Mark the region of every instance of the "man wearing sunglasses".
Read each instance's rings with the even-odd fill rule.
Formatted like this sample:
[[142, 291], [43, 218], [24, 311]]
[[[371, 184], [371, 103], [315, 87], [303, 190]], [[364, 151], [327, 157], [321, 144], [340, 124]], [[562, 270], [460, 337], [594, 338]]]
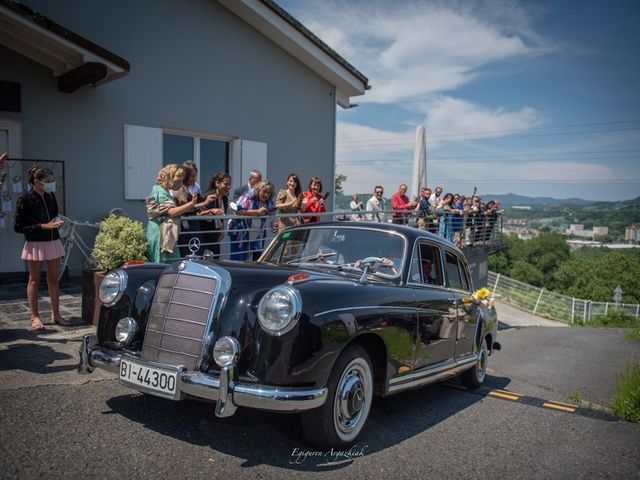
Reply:
[[367, 212], [373, 212], [368, 215], [368, 220], [373, 221], [384, 222], [385, 220], [383, 211], [385, 210], [385, 202], [383, 196], [384, 191], [382, 186], [379, 185], [374, 188], [374, 193], [372, 197], [367, 201], [366, 208]]

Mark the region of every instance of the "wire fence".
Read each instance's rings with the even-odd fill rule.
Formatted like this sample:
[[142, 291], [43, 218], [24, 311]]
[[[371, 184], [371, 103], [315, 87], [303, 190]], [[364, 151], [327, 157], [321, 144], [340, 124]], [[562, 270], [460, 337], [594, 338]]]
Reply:
[[377, 222], [403, 224], [422, 229], [443, 237], [463, 248], [478, 245], [486, 245], [501, 241], [502, 225], [502, 217], [468, 216], [446, 214], [434, 219], [426, 219], [418, 217], [412, 212], [387, 210], [374, 212], [337, 212], [294, 214], [275, 214], [262, 216], [232, 215], [216, 215], [184, 216], [180, 218], [181, 230], [178, 241], [181, 259], [190, 254], [189, 242], [193, 237], [198, 238], [200, 246], [196, 252], [199, 256], [205, 250], [211, 250], [215, 259], [248, 261], [256, 260], [273, 237], [287, 226], [303, 223], [305, 218], [320, 222], [336, 221], [353, 222], [372, 221]]
[[640, 323], [640, 305], [609, 302], [598, 302], [567, 296], [530, 285], [494, 272], [489, 271], [487, 283], [488, 288], [505, 302], [513, 305], [539, 316], [567, 323], [574, 323], [587, 324], [594, 321], [598, 316], [605, 316], [612, 310], [616, 309], [634, 317]]

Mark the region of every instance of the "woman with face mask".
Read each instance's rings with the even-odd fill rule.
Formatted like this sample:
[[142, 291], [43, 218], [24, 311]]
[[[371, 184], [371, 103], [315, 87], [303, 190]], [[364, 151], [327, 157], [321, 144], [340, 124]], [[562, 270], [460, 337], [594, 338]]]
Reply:
[[156, 184], [152, 188], [151, 193], [146, 202], [147, 212], [149, 220], [147, 226], [146, 235], [148, 246], [147, 258], [151, 262], [166, 263], [181, 257], [177, 243], [180, 225], [180, 216], [194, 209], [198, 200], [198, 196], [193, 196], [190, 200], [179, 206], [177, 201], [170, 191], [177, 191], [182, 187], [184, 176], [184, 168], [176, 164], [169, 164], [161, 169], [158, 174]]
[[58, 217], [58, 207], [55, 195], [56, 184], [53, 172], [49, 169], [33, 165], [27, 173], [27, 179], [32, 188], [17, 200], [14, 229], [16, 233], [23, 233], [26, 241], [23, 249], [21, 258], [27, 261], [29, 270], [29, 276], [27, 292], [31, 313], [31, 330], [43, 330], [44, 326], [38, 311], [38, 293], [41, 271], [41, 264], [46, 261], [47, 269], [47, 284], [52, 308], [51, 321], [56, 324], [63, 326], [69, 325], [69, 321], [61, 316], [59, 310], [59, 289], [58, 280], [61, 256], [64, 256], [64, 249], [60, 239], [58, 228], [64, 223], [62, 219]]

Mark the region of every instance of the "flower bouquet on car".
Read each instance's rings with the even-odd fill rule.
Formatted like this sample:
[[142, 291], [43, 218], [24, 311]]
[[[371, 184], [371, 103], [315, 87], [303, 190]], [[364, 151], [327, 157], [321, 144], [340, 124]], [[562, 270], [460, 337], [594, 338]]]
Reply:
[[472, 302], [478, 305], [483, 306], [489, 309], [492, 309], [495, 299], [494, 295], [488, 288], [484, 287], [477, 290], [468, 297], [464, 298], [463, 301], [464, 303], [468, 303]]

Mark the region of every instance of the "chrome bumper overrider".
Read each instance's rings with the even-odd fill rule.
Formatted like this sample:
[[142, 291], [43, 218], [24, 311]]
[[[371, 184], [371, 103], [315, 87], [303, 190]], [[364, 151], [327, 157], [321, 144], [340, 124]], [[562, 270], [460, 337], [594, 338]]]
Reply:
[[[306, 389], [284, 388], [237, 382], [237, 373], [235, 363], [222, 368], [219, 377], [200, 372], [196, 372], [183, 370], [178, 373], [180, 398], [186, 395], [216, 401], [215, 414], [220, 417], [227, 417], [233, 415], [239, 406], [272, 411], [293, 412], [309, 410], [323, 405], [327, 396], [327, 388]], [[81, 375], [91, 373], [97, 368], [105, 369], [117, 374], [120, 368], [120, 362], [123, 356], [121, 353], [105, 349], [96, 345], [96, 334], [87, 334], [83, 338], [80, 350], [80, 360], [78, 371]], [[135, 360], [139, 363], [146, 363], [139, 359]]]

